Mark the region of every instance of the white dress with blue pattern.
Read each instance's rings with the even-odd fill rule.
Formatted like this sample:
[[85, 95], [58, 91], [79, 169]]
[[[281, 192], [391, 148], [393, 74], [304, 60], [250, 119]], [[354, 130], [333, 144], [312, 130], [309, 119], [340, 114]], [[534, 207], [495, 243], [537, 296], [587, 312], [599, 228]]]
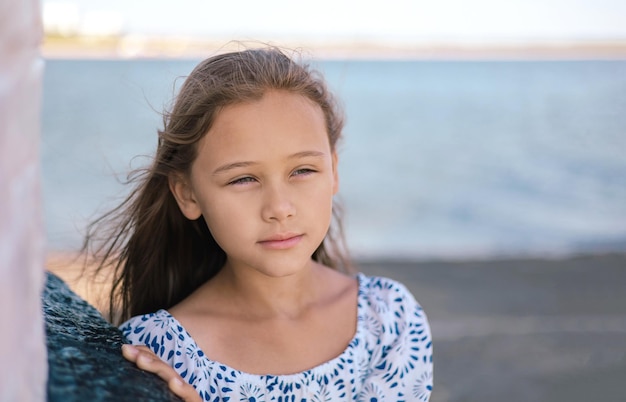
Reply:
[[338, 356], [318, 366], [300, 373], [287, 375], [255, 375], [236, 370], [207, 358], [181, 324], [165, 310], [132, 318], [119, 328], [132, 344], [149, 346], [160, 358], [169, 364], [189, 383], [199, 392], [203, 400], [231, 402], [238, 401], [275, 401], [279, 402], [292, 401], [429, 401], [433, 382], [432, 346], [430, 329], [425, 314], [408, 290], [401, 284], [389, 279], [358, 274], [359, 286], [357, 331], [347, 348]]

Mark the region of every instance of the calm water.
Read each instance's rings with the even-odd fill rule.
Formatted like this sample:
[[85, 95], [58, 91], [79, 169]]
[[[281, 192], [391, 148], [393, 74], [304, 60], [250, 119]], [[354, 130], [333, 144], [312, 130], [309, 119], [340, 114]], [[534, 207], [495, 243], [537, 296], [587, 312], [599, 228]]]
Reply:
[[[546, 62], [406, 62], [334, 61], [318, 63], [344, 104], [348, 122], [340, 155], [341, 195], [347, 211], [346, 222], [349, 245], [357, 256], [412, 258], [452, 258], [568, 254], [580, 251], [626, 251], [626, 61]], [[156, 130], [162, 122], [159, 113], [171, 99], [175, 78], [188, 74], [197, 61], [75, 61], [55, 60], [47, 62], [44, 89], [42, 149], [45, 213], [50, 249], [70, 249], [78, 246], [86, 220], [98, 210], [103, 210], [126, 190], [119, 183], [130, 167], [142, 166], [146, 159], [132, 157], [152, 153], [156, 144]]]

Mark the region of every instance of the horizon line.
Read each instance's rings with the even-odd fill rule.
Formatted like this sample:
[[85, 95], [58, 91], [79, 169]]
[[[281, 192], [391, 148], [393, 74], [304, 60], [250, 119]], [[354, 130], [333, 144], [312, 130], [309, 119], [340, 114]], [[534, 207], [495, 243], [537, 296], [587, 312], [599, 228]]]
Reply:
[[168, 59], [176, 58], [187, 59], [203, 58], [211, 54], [238, 49], [249, 44], [266, 44], [275, 45], [287, 49], [297, 49], [314, 58], [325, 59], [393, 59], [419, 60], [430, 59], [453, 60], [476, 60], [492, 59], [515, 60], [615, 60], [626, 59], [626, 40], [557, 40], [535, 41], [472, 41], [406, 42], [375, 40], [343, 40], [339, 39], [331, 41], [313, 40], [243, 40], [239, 41], [182, 37], [128, 36], [102, 36], [98, 37], [80, 36], [65, 37], [58, 35], [46, 35], [41, 45], [41, 52], [44, 58], [55, 59]]

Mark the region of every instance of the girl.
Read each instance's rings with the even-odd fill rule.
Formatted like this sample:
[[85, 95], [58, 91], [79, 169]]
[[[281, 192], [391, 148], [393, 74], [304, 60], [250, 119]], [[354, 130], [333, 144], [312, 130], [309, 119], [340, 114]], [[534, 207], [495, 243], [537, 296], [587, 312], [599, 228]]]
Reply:
[[[404, 286], [389, 279], [353, 275], [342, 245], [342, 232], [333, 197], [338, 192], [337, 149], [343, 126], [341, 113], [321, 77], [305, 65], [296, 62], [274, 47], [222, 54], [202, 61], [185, 81], [160, 133], [153, 165], [135, 178], [137, 186], [123, 204], [92, 225], [84, 246], [101, 260], [98, 270], [113, 264], [114, 284], [110, 297], [111, 312], [118, 310], [122, 333], [137, 347], [125, 346], [123, 353], [130, 360], [167, 380], [173, 391], [190, 400], [199, 397], [208, 401], [332, 401], [347, 400], [428, 401], [432, 387], [432, 353], [430, 331], [424, 312]], [[99, 240], [93, 234], [105, 234]]]

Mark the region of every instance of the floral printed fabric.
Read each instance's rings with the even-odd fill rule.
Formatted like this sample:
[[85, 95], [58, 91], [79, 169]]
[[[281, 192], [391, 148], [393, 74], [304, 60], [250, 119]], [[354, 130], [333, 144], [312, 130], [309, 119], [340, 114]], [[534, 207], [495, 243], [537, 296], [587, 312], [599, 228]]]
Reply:
[[430, 329], [423, 310], [403, 285], [389, 279], [358, 274], [359, 286], [357, 332], [347, 347], [338, 357], [304, 372], [288, 375], [254, 375], [239, 371], [208, 358], [178, 321], [165, 310], [132, 318], [121, 326], [122, 333], [134, 344], [149, 346], [160, 358], [169, 364], [189, 383], [194, 386], [205, 401], [278, 401], [299, 401], [429, 401], [433, 382], [432, 346]]

